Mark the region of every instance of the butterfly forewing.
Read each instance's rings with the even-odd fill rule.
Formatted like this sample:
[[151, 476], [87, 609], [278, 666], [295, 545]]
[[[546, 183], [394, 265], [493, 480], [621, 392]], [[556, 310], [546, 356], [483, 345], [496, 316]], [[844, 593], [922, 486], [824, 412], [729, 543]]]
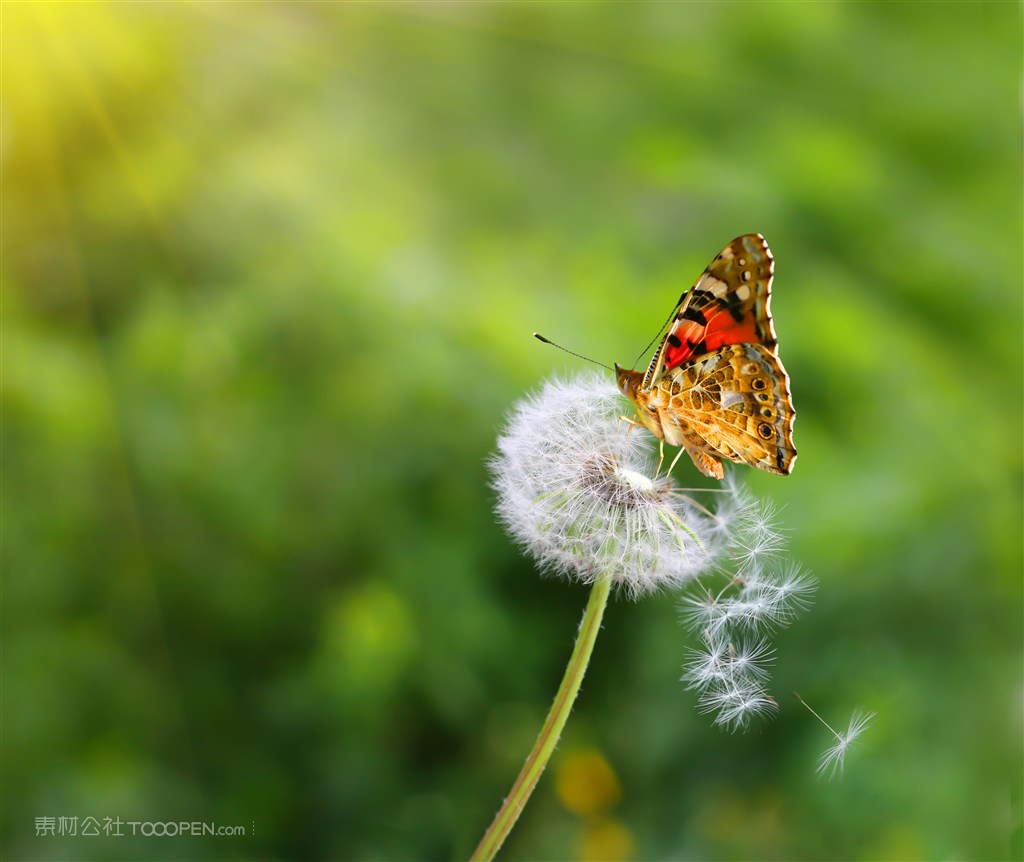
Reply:
[[770, 313], [770, 292], [775, 260], [761, 234], [748, 234], [735, 239], [720, 252], [688, 292], [680, 300], [672, 325], [655, 355], [644, 381], [644, 387], [649, 388], [665, 371], [681, 365], [689, 359], [713, 351], [726, 344], [743, 343], [758, 343], [775, 346], [775, 335]]

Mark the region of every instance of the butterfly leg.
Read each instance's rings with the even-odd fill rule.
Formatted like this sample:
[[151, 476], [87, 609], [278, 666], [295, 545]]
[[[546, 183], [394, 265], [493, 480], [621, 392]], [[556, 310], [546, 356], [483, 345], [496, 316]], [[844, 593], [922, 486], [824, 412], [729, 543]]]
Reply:
[[619, 427], [621, 427], [621, 424], [624, 420], [628, 426], [627, 430], [627, 434], [631, 432], [633, 427], [639, 427], [643, 424], [623, 415], [620, 415], [619, 420]]
[[656, 481], [660, 473], [660, 472], [664, 459], [664, 439], [659, 437], [659, 459], [657, 467], [654, 478]]
[[672, 461], [667, 473], [667, 475], [671, 475], [673, 470], [681, 456], [686, 450], [685, 447], [681, 447]]

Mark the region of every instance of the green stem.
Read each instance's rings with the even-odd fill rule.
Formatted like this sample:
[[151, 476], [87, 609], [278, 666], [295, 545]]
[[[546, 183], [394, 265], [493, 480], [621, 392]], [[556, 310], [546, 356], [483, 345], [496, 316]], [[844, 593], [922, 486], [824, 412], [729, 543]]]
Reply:
[[611, 587], [611, 579], [605, 575], [595, 581], [582, 619], [574, 648], [553, 704], [524, 766], [504, 803], [470, 859], [470, 862], [488, 862], [493, 859], [520, 815], [556, 746], [577, 695], [591, 656]]

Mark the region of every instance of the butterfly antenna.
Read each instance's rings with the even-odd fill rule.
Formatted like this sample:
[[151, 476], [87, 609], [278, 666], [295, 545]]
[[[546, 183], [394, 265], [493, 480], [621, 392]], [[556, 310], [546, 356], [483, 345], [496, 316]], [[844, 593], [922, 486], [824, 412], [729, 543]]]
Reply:
[[555, 347], [578, 358], [604, 368], [610, 371], [615, 370], [604, 364], [563, 347], [534, 331], [533, 336], [540, 341]]
[[655, 336], [641, 352], [633, 364], [635, 368], [638, 362], [644, 357], [651, 346], [655, 344], [661, 336], [667, 326], [679, 312], [681, 307], [688, 296], [684, 294], [679, 301], [666, 320], [662, 325]]

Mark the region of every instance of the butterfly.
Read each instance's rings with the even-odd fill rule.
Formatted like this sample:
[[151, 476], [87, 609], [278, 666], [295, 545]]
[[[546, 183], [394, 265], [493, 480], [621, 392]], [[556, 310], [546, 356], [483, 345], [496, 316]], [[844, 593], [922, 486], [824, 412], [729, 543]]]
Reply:
[[637, 407], [638, 421], [663, 443], [679, 446], [688, 453], [698, 469], [708, 477], [723, 479], [723, 458], [775, 473], [791, 474], [797, 455], [792, 439], [794, 412], [787, 374], [778, 355], [777, 340], [770, 312], [770, 293], [775, 261], [761, 234], [738, 236], [721, 251], [690, 289], [682, 295], [670, 319], [672, 324], [645, 373], [614, 365], [619, 390]]

